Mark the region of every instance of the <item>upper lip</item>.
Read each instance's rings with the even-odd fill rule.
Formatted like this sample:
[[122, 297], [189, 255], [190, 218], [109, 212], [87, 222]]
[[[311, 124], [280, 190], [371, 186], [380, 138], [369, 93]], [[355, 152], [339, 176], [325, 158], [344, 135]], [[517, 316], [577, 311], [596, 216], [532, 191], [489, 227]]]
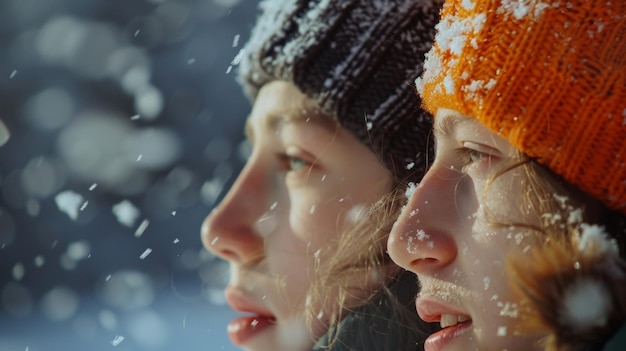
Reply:
[[419, 296], [416, 300], [416, 310], [418, 314], [421, 319], [427, 322], [441, 322], [441, 315], [453, 315], [458, 316], [467, 317], [467, 319], [471, 319], [468, 313], [463, 312], [456, 308], [450, 306], [436, 299], [426, 296]]
[[225, 290], [225, 294], [226, 300], [229, 306], [235, 310], [239, 312], [243, 312], [250, 313], [264, 317], [274, 318], [273, 314], [268, 310], [260, 306], [254, 302], [254, 300], [247, 295], [240, 289], [234, 286], [228, 286]]

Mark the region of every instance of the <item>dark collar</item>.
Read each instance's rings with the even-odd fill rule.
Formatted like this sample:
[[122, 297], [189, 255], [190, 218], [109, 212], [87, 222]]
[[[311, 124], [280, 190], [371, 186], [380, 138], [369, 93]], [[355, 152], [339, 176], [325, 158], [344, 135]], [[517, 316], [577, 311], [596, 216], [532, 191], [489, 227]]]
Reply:
[[626, 322], [617, 330], [615, 332], [609, 339], [604, 341], [605, 342], [595, 344], [590, 346], [586, 351], [622, 351], [626, 350]]

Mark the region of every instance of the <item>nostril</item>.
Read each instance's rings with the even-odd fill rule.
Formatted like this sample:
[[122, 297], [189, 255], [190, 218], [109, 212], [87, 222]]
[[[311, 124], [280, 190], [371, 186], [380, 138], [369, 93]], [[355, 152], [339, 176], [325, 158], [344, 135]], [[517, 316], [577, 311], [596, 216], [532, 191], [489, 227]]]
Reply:
[[422, 257], [424, 258], [415, 259], [411, 261], [410, 266], [410, 270], [416, 273], [419, 272], [425, 272], [437, 267], [441, 265], [442, 262], [439, 259], [431, 257]]
[[239, 258], [236, 252], [231, 250], [226, 249], [222, 249], [218, 251], [217, 251], [219, 256], [223, 259], [227, 260], [228, 261], [239, 261]]
[[412, 266], [425, 265], [431, 265], [436, 264], [440, 261], [439, 260], [435, 258], [425, 257], [427, 258], [422, 258], [414, 260], [411, 263]]
[[210, 239], [207, 243], [205, 240], [205, 248], [207, 249], [215, 255], [223, 259], [228, 260], [236, 260], [238, 256], [235, 250], [229, 247], [229, 240], [225, 239], [221, 239], [221, 236], [215, 236], [211, 235], [207, 238]]

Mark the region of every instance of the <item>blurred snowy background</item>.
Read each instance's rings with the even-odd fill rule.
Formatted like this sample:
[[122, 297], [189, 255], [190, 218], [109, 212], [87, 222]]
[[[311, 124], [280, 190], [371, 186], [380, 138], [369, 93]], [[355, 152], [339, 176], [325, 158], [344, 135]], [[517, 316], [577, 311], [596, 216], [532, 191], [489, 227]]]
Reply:
[[243, 0], [0, 0], [0, 145], [0, 197], [0, 351], [89, 350], [234, 350], [226, 336], [226, 323], [234, 314], [224, 304], [222, 290], [227, 278], [227, 266], [203, 250], [198, 233], [202, 220], [231, 184], [246, 158], [246, 145], [243, 141], [243, 121], [251, 108], [234, 79], [231, 63], [247, 38], [256, 13], [257, 1]]

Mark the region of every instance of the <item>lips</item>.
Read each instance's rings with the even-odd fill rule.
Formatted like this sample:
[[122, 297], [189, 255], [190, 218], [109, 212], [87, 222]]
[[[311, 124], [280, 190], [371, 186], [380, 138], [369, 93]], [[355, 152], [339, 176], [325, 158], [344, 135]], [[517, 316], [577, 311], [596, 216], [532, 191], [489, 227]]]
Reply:
[[421, 319], [427, 322], [439, 322], [442, 329], [430, 335], [425, 342], [424, 346], [426, 351], [438, 351], [442, 350], [455, 339], [471, 330], [472, 321], [470, 316], [447, 306], [443, 303], [425, 298], [418, 298], [416, 301], [416, 310]]
[[228, 324], [227, 331], [229, 338], [234, 345], [239, 346], [243, 346], [251, 339], [266, 329], [276, 324], [276, 320], [274, 318], [261, 316], [251, 316], [249, 317], [239, 317], [234, 319]]
[[259, 334], [266, 329], [276, 324], [276, 318], [267, 310], [257, 305], [241, 291], [234, 287], [227, 287], [225, 293], [227, 303], [236, 311], [250, 314], [247, 316], [237, 317], [230, 322], [227, 328], [228, 335], [232, 343], [237, 346], [241, 346], [245, 344], [252, 338]]

